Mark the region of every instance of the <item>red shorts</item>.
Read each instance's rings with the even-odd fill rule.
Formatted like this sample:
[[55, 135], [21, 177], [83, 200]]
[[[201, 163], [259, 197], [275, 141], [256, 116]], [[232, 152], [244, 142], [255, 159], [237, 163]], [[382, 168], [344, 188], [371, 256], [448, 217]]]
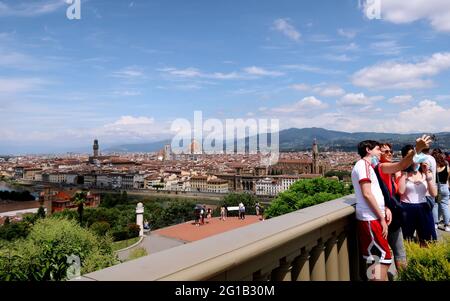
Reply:
[[392, 258], [389, 246], [387, 239], [383, 238], [382, 233], [382, 227], [379, 220], [374, 220], [370, 221], [357, 221], [358, 234], [359, 240], [359, 246], [362, 254], [369, 264], [374, 261], [384, 264], [391, 264]]

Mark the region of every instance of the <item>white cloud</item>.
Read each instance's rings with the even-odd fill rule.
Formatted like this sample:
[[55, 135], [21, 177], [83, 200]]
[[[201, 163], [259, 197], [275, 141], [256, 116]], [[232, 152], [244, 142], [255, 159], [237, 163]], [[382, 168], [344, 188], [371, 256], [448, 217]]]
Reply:
[[326, 97], [334, 97], [343, 95], [345, 92], [341, 87], [337, 86], [326, 86], [322, 87], [317, 87], [313, 89], [314, 92], [319, 93], [319, 95]]
[[402, 24], [409, 23], [423, 19], [427, 20], [435, 30], [439, 31], [450, 32], [450, 1], [446, 0], [411, 0], [407, 1], [403, 0], [382, 0], [381, 5], [381, 19], [397, 24]]
[[410, 103], [412, 101], [413, 97], [410, 95], [399, 95], [401, 96], [396, 96], [389, 99], [388, 102], [388, 103], [395, 104], [403, 104]]
[[[374, 100], [373, 98], [365, 96], [364, 93], [360, 93], [356, 94], [354, 93], [350, 93], [345, 95], [335, 103], [340, 106], [344, 106], [348, 107], [355, 106], [364, 106], [371, 105]], [[380, 98], [376, 97], [375, 100]]]
[[310, 86], [306, 84], [301, 83], [299, 84], [295, 84], [290, 86], [290, 88], [295, 89], [293, 90], [304, 91], [308, 91], [312, 88]]
[[8, 52], [0, 49], [0, 66], [3, 67], [15, 68], [24, 69], [33, 69], [37, 66], [40, 65], [36, 60], [29, 56], [25, 54], [13, 51], [12, 52]]
[[0, 78], [0, 93], [11, 94], [15, 94], [35, 90], [48, 83], [47, 81], [37, 78]]
[[[450, 131], [450, 125], [447, 118], [436, 118], [436, 116], [449, 116], [450, 112], [450, 108], [445, 108], [430, 100], [421, 101], [418, 106], [396, 113], [386, 113], [380, 114], [380, 109], [369, 105], [361, 108], [356, 115], [354, 111], [342, 110], [338, 112], [329, 112], [318, 114], [307, 114], [300, 116], [293, 114], [289, 116], [280, 113], [280, 124], [281, 128], [285, 128], [296, 127], [300, 128], [309, 127], [321, 127], [329, 129], [350, 132], [371, 132], [406, 133], [429, 132], [433, 133], [445, 131]], [[271, 111], [270, 117], [275, 118], [278, 116]]]
[[341, 87], [334, 85], [328, 85], [320, 84], [315, 86], [311, 86], [301, 83], [299, 84], [295, 84], [290, 86], [292, 89], [300, 91], [310, 91], [318, 94], [325, 97], [331, 97], [340, 96], [344, 94], [345, 94], [345, 92]]
[[313, 34], [315, 35], [311, 35], [308, 40], [312, 42], [317, 42], [322, 43], [331, 42], [335, 40], [326, 35], [322, 34]]
[[336, 50], [336, 51], [347, 52], [352, 51], [354, 52], [359, 50], [360, 49], [359, 45], [353, 42], [352, 43], [343, 45], [332, 46], [329, 48]]
[[350, 30], [345, 30], [341, 28], [338, 29], [338, 34], [341, 36], [345, 37], [349, 39], [353, 39], [356, 35], [356, 31]]
[[143, 72], [140, 68], [132, 66], [129, 67], [127, 67], [115, 72], [113, 72], [112, 76], [114, 77], [126, 79], [136, 79], [145, 77]]
[[446, 108], [442, 107], [435, 102], [430, 100], [424, 100], [419, 103], [418, 106], [414, 107], [399, 113], [398, 118], [394, 122], [395, 128], [400, 132], [409, 132], [413, 131], [424, 132], [435, 132], [450, 131], [450, 125], [447, 118], [444, 116], [450, 116], [450, 108]]
[[386, 62], [376, 65], [364, 68], [355, 73], [352, 77], [352, 83], [356, 86], [374, 89], [410, 89], [429, 88], [434, 84], [430, 79], [426, 78], [437, 74], [447, 69], [450, 69], [450, 52], [446, 52], [444, 53], [436, 53], [422, 61], [418, 63], [406, 63]]
[[51, 13], [67, 5], [64, 0], [48, 0], [46, 1], [35, 1], [33, 2], [29, 1], [18, 3], [14, 5], [9, 5], [4, 2], [0, 1], [0, 17], [3, 16], [31, 17]]
[[313, 96], [308, 96], [310, 97], [306, 97], [299, 101], [291, 105], [288, 105], [275, 108], [272, 108], [272, 111], [278, 113], [302, 113], [320, 109], [325, 109], [329, 106], [325, 103], [324, 103], [318, 99]]
[[314, 66], [302, 64], [291, 64], [289, 65], [283, 65], [282, 67], [289, 70], [294, 70], [303, 71], [320, 74], [331, 75], [342, 74], [343, 72], [339, 70], [337, 70], [322, 68]]
[[276, 19], [273, 24], [275, 29], [280, 32], [286, 36], [290, 39], [297, 42], [300, 40], [301, 35], [299, 31], [297, 31], [295, 27], [289, 23], [291, 21], [288, 19]]
[[350, 57], [345, 54], [339, 55], [333, 55], [329, 54], [324, 56], [324, 58], [328, 60], [342, 62], [346, 62], [353, 61], [354, 59]]
[[244, 67], [244, 71], [249, 74], [251, 75], [262, 76], [280, 76], [284, 75], [284, 73], [277, 71], [269, 71], [259, 67], [253, 66], [245, 68]]
[[119, 119], [111, 123], [106, 124], [102, 126], [88, 131], [87, 135], [93, 135], [102, 139], [109, 140], [112, 138], [123, 141], [141, 140], [150, 139], [159, 135], [162, 133], [169, 133], [169, 127], [164, 128], [160, 123], [156, 123], [154, 118], [145, 117], [121, 116]]
[[118, 120], [113, 123], [106, 125], [106, 127], [110, 126], [114, 127], [115, 126], [126, 126], [145, 125], [150, 125], [154, 123], [154, 118], [142, 117], [125, 116], [121, 116]]
[[393, 40], [388, 40], [390, 41], [384, 41], [371, 43], [370, 47], [373, 54], [384, 55], [398, 55], [401, 53], [402, 49], [409, 48], [407, 47], [398, 45], [397, 41]]
[[125, 90], [123, 91], [115, 91], [114, 90], [113, 95], [118, 96], [122, 96], [126, 97], [131, 96], [138, 96], [143, 94], [139, 91], [133, 90]]
[[259, 77], [268, 76], [281, 76], [285, 74], [278, 71], [270, 71], [260, 67], [252, 66], [243, 69], [242, 72], [236, 72], [224, 73], [220, 72], [208, 73], [203, 72], [199, 69], [190, 67], [185, 69], [169, 68], [157, 69], [158, 71], [163, 72], [170, 75], [175, 77], [192, 79], [196, 78], [200, 78], [222, 80], [248, 79], [254, 79]]

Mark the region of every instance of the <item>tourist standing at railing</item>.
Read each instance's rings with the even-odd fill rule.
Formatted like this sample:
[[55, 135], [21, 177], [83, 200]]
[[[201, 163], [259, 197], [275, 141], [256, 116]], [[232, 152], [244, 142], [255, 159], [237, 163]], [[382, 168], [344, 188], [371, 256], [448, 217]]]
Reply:
[[[390, 209], [392, 216], [392, 221], [388, 226], [388, 242], [393, 252], [395, 265], [398, 270], [406, 266], [406, 253], [403, 241], [403, 237], [401, 225], [402, 215], [400, 200], [400, 196], [398, 194], [398, 181], [401, 176], [400, 166], [398, 172], [394, 173], [385, 173], [381, 170], [382, 164], [392, 163], [393, 155], [392, 144], [388, 143], [381, 143], [381, 151], [380, 164], [374, 167], [376, 172], [379, 176], [378, 180], [384, 196], [386, 207]], [[399, 162], [397, 165], [401, 165]]]
[[[378, 257], [378, 262], [374, 263], [379, 266], [381, 272], [380, 275], [375, 275], [371, 280], [387, 280], [387, 271], [392, 260], [389, 245], [387, 240], [388, 230], [388, 226], [392, 220], [391, 211], [385, 207], [385, 199], [373, 166], [377, 166], [383, 173], [390, 174], [394, 174], [404, 167], [408, 166], [413, 159], [414, 153], [409, 153], [401, 162], [393, 163], [386, 162], [379, 165], [381, 150], [378, 142], [371, 140], [367, 140], [358, 143], [358, 152], [361, 158], [355, 165], [352, 171], [352, 183], [354, 187], [357, 201], [356, 206], [356, 217], [358, 221], [358, 233], [360, 249], [364, 258], [366, 258], [369, 264], [375, 261], [374, 255]], [[416, 148], [419, 152], [431, 143], [431, 138], [425, 135], [416, 140]]]
[[[387, 239], [388, 229], [385, 212], [384, 198], [376, 175], [372, 165], [374, 157], [379, 158], [381, 153], [379, 143], [372, 140], [367, 140], [358, 143], [358, 153], [361, 158], [355, 165], [351, 173], [352, 183], [354, 187], [356, 198], [356, 217], [358, 221], [357, 227], [358, 231], [359, 246], [363, 256], [369, 264], [375, 263], [378, 266], [373, 269], [381, 272], [370, 280], [387, 280], [387, 272], [392, 260], [390, 250]], [[378, 261], [374, 256], [378, 256]]]
[[438, 226], [440, 220], [439, 217], [442, 216], [444, 225], [443, 226], [443, 230], [450, 233], [450, 221], [449, 198], [449, 184], [450, 169], [448, 164], [445, 159], [444, 155], [440, 149], [436, 149], [432, 151], [432, 155], [435, 159], [437, 164], [437, 181], [439, 195], [439, 199], [436, 200], [436, 204], [433, 210], [433, 215], [436, 226]]
[[[402, 227], [404, 239], [414, 240], [414, 233], [416, 232], [421, 245], [426, 247], [426, 241], [437, 240], [432, 211], [433, 208], [427, 200], [427, 195], [434, 197], [437, 195], [437, 188], [435, 184], [429, 161], [422, 163], [414, 163], [401, 173], [402, 175], [399, 180], [399, 191], [401, 198], [403, 213]], [[404, 156], [413, 149], [413, 145], [408, 145], [402, 148], [402, 155]]]

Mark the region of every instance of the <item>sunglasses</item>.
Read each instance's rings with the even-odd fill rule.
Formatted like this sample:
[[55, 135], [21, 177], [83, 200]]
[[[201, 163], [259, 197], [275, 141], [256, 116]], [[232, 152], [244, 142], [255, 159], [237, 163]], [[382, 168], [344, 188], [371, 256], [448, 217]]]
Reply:
[[382, 152], [387, 155], [388, 154], [393, 154], [393, 151], [391, 150], [386, 150]]

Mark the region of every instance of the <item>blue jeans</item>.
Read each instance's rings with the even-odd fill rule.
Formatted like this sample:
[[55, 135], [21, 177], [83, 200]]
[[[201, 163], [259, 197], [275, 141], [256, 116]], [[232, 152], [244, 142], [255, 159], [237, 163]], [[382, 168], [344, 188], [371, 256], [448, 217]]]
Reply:
[[443, 221], [445, 225], [450, 225], [450, 220], [449, 199], [449, 188], [447, 184], [438, 184], [438, 187], [441, 195], [441, 199], [440, 203], [436, 203], [433, 209], [433, 214], [434, 222], [437, 224], [439, 221], [439, 216], [443, 216]]

